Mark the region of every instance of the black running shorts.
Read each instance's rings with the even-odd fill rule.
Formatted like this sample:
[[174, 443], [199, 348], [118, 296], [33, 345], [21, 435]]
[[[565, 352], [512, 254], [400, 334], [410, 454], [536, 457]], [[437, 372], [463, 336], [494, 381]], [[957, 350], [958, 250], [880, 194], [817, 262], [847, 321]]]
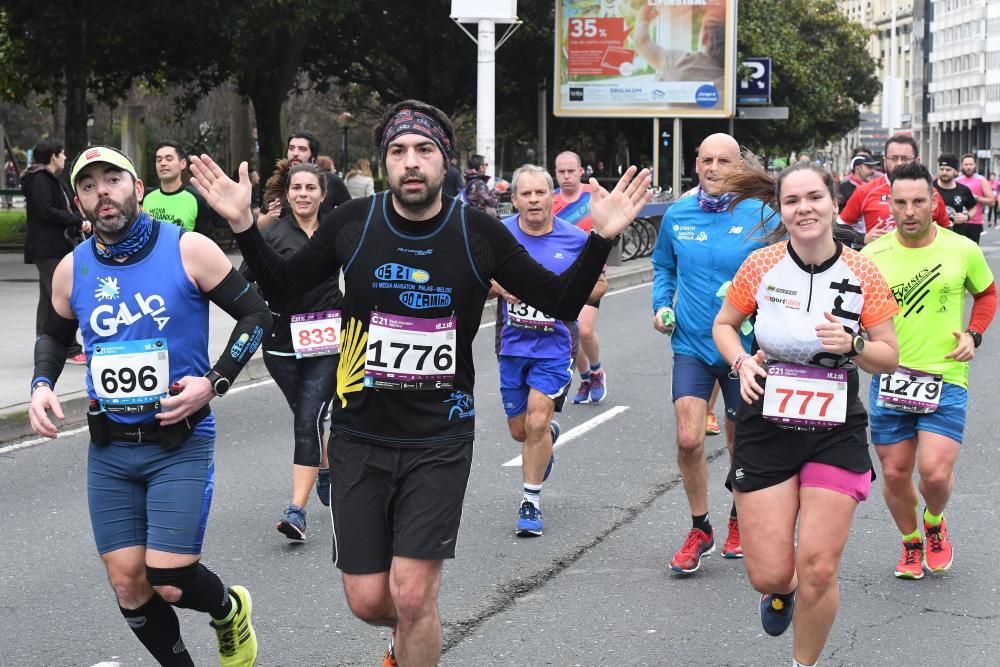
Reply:
[[858, 373], [854, 371], [848, 374], [848, 389], [849, 395], [846, 420], [844, 424], [828, 430], [804, 431], [787, 429], [764, 418], [761, 413], [762, 398], [750, 405], [741, 400], [736, 414], [734, 448], [730, 472], [726, 484], [728, 488], [743, 492], [750, 492], [778, 484], [797, 475], [804, 464], [811, 461], [830, 465], [858, 473], [873, 470], [869, 453], [867, 434], [868, 416], [864, 406], [858, 397]]
[[354, 442], [335, 432], [329, 442], [333, 528], [333, 558], [335, 566], [347, 574], [368, 574], [389, 571], [393, 556], [435, 560], [454, 558], [464, 498], [471, 467], [473, 448], [472, 441], [451, 445], [424, 448], [380, 446]]

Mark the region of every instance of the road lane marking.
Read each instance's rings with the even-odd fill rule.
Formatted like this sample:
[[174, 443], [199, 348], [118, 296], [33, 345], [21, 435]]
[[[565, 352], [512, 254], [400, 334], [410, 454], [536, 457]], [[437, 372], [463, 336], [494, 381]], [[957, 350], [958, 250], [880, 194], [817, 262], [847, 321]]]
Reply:
[[[42, 444], [53, 441], [49, 438], [43, 437], [2, 447], [0, 447], [0, 455], [3, 455]], [[229, 390], [228, 394], [233, 394], [274, 383], [274, 379], [266, 379], [245, 385], [237, 386]], [[71, 436], [85, 432], [88, 428], [86, 425], [65, 431], [60, 431], [57, 435], [57, 439]]]
[[[19, 450], [28, 448], [52, 441], [50, 438], [44, 437], [11, 445], [0, 447], [0, 455], [11, 453]], [[59, 439], [82, 433], [88, 429], [84, 426], [66, 431], [60, 431], [55, 438]]]
[[[630, 406], [615, 406], [609, 410], [577, 426], [562, 434], [552, 448], [557, 448], [571, 441], [628, 410]], [[520, 455], [501, 465], [504, 467], [522, 466], [522, 459]]]

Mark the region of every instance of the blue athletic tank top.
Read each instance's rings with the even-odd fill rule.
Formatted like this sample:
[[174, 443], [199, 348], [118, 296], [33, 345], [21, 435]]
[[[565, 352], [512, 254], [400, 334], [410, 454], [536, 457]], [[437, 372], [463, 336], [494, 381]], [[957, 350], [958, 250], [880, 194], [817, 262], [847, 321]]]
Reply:
[[[155, 221], [148, 245], [123, 263], [97, 256], [93, 237], [74, 249], [74, 272], [70, 304], [79, 321], [87, 358], [86, 386], [89, 397], [101, 400], [111, 420], [128, 424], [150, 422], [159, 410], [158, 395], [183, 376], [201, 376], [210, 369], [208, 357], [208, 300], [186, 274], [181, 259], [179, 241], [183, 231], [180, 227]], [[214, 415], [209, 414], [195, 429], [195, 434], [212, 437], [215, 433]]]

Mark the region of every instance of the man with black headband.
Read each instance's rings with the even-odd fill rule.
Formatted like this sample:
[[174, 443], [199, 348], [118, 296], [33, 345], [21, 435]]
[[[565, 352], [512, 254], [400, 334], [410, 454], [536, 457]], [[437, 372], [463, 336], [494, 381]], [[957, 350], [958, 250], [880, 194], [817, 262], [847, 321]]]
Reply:
[[[54, 273], [51, 311], [35, 347], [35, 366], [29, 415], [33, 429], [42, 436], [56, 437], [58, 430], [47, 413], [64, 418], [54, 389], [79, 320], [88, 361], [87, 384], [91, 440], [88, 459], [88, 503], [96, 543], [124, 618], [147, 650], [161, 665], [194, 665], [181, 638], [174, 606], [209, 613], [219, 641], [220, 664], [227, 667], [253, 665], [257, 654], [249, 591], [239, 585], [227, 589], [219, 577], [199, 561], [214, 482], [215, 420], [207, 403], [227, 390], [269, 330], [272, 320], [266, 304], [209, 238], [151, 218], [137, 206], [144, 189], [129, 158], [112, 148], [91, 146], [75, 162], [71, 176], [78, 207], [93, 225], [95, 235], [62, 260]], [[208, 358], [208, 300], [230, 313], [238, 322], [221, 358], [211, 367]]]
[[389, 190], [368, 199], [351, 200], [329, 215], [304, 248], [285, 261], [265, 244], [250, 215], [250, 182], [243, 164], [236, 184], [205, 155], [193, 161], [197, 187], [216, 210], [229, 220], [247, 262], [267, 293], [298, 293], [344, 270], [343, 326], [338, 380], [339, 408], [332, 413], [330, 452], [335, 565], [342, 570], [345, 591], [353, 613], [367, 622], [393, 628], [394, 642], [383, 664], [437, 665], [443, 641], [437, 599], [444, 559], [454, 557], [475, 432], [473, 345], [492, 278], [526, 303], [558, 319], [574, 319], [596, 283], [615, 237], [627, 226], [648, 199], [649, 172], [630, 168], [611, 193], [596, 187], [593, 198], [594, 229], [577, 260], [558, 277], [535, 262], [497, 219], [441, 195], [446, 169], [455, 141], [448, 116], [431, 105], [412, 100], [391, 106], [376, 131], [376, 140], [389, 177]]

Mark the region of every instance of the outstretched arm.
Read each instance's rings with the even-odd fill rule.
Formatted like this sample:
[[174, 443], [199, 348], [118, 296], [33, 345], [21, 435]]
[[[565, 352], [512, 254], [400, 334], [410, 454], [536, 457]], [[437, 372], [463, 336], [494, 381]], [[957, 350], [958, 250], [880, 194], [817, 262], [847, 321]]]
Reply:
[[280, 299], [307, 291], [340, 272], [340, 264], [336, 257], [333, 241], [337, 226], [333, 224], [324, 224], [299, 251], [287, 258], [282, 257], [267, 244], [253, 220], [250, 208], [252, 187], [248, 175], [246, 162], [241, 163], [239, 170], [239, 182], [234, 181], [207, 155], [191, 156], [192, 184], [213, 209], [228, 221], [246, 261], [258, 283], [269, 297]]
[[649, 32], [649, 24], [658, 14], [656, 6], [646, 5], [636, 20], [634, 36], [636, 52], [659, 72], [665, 66], [666, 50], [652, 42]]

